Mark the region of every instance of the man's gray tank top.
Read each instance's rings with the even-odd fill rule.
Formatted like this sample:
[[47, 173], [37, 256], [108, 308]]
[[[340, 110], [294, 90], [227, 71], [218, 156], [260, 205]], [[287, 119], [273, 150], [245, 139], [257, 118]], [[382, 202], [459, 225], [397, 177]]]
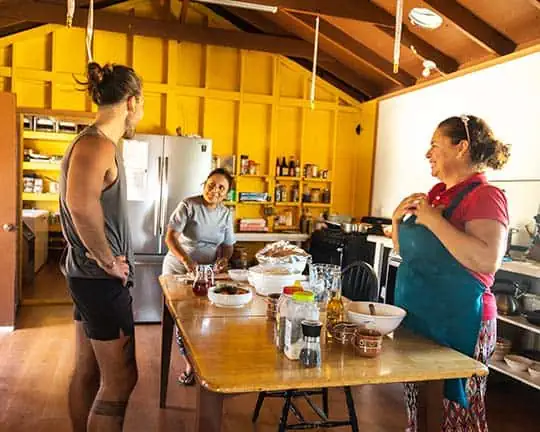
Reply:
[[[96, 262], [85, 255], [88, 251], [78, 235], [66, 202], [66, 193], [67, 177], [71, 154], [75, 145], [85, 136], [99, 136], [108, 139], [95, 125], [91, 125], [79, 134], [68, 148], [61, 164], [60, 189], [60, 218], [64, 237], [67, 242], [67, 248], [64, 254], [62, 266], [66, 276], [77, 278], [108, 279], [112, 277], [99, 267]], [[125, 169], [119, 148], [115, 144], [116, 152], [115, 159], [117, 167], [117, 178], [107, 189], [103, 190], [100, 198], [103, 212], [105, 226], [104, 227], [107, 240], [114, 256], [126, 256], [130, 267], [129, 281], [133, 281], [133, 254], [127, 214], [126, 183]]]

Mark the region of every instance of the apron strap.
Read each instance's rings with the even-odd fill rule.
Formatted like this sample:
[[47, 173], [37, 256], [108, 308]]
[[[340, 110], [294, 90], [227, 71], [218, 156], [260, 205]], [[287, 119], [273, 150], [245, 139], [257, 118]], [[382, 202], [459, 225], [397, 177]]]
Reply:
[[443, 211], [443, 217], [446, 219], [450, 219], [453, 213], [459, 205], [464, 198], [475, 189], [483, 183], [481, 182], [473, 182], [461, 190], [451, 202], [449, 206]]

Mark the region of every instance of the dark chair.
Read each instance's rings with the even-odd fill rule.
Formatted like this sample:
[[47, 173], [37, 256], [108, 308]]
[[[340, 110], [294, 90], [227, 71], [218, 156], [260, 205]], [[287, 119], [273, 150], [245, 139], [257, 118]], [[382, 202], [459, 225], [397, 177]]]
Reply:
[[[266, 392], [260, 392], [253, 415], [252, 421], [256, 423], [265, 397], [279, 397], [285, 399], [278, 428], [278, 432], [284, 432], [288, 430], [292, 430], [328, 428], [347, 426], [351, 427], [352, 432], [359, 432], [351, 387], [347, 386], [342, 388], [345, 393], [349, 419], [345, 420], [333, 420], [329, 419], [328, 397], [328, 388], [316, 390], [298, 390], [292, 389], [284, 391]], [[294, 399], [304, 397], [312, 410], [316, 413], [320, 420], [318, 421], [307, 421], [294, 403]], [[322, 394], [323, 409], [317, 406], [309, 396]], [[299, 422], [295, 424], [288, 424], [288, 418], [291, 411]]]
[[342, 272], [342, 295], [347, 298], [353, 301], [366, 301], [377, 302], [379, 297], [379, 283], [378, 278], [372, 266], [364, 261], [357, 261], [344, 268]]

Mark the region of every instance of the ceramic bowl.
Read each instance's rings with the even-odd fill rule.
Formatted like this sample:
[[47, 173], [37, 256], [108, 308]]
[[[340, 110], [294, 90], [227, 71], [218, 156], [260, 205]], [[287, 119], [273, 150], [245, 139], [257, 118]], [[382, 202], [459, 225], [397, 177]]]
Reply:
[[529, 366], [528, 371], [532, 378], [536, 380], [540, 380], [540, 362], [536, 362]]
[[218, 285], [209, 289], [208, 293], [208, 297], [210, 301], [219, 307], [241, 307], [249, 303], [252, 299], [252, 293], [248, 286], [237, 286], [237, 288], [247, 291], [246, 293], [236, 294], [229, 294], [219, 293], [220, 289], [221, 291], [225, 285], [232, 285], [230, 284], [218, 284]]
[[264, 296], [274, 293], [282, 293], [283, 287], [287, 286], [294, 285], [295, 281], [303, 277], [299, 274], [293, 274], [285, 269], [271, 269], [273, 270], [264, 269], [260, 266], [256, 266], [249, 269], [248, 278], [250, 284], [255, 287], [257, 293]]
[[355, 347], [358, 354], [364, 357], [375, 357], [379, 355], [382, 349], [382, 340], [383, 336], [380, 332], [370, 329], [360, 328], [357, 329], [353, 338], [352, 342]]
[[[407, 314], [405, 310], [396, 306], [380, 303], [370, 302], [351, 302], [347, 308], [348, 321], [352, 322], [360, 326], [365, 326], [369, 323], [369, 327], [379, 332], [383, 335], [390, 333], [397, 329]], [[370, 315], [369, 304], [372, 303], [375, 307], [375, 316]]]
[[229, 276], [233, 281], [244, 282], [248, 280], [248, 272], [247, 270], [239, 269], [232, 269], [234, 270], [229, 270], [228, 273]]
[[511, 354], [504, 356], [504, 360], [511, 369], [518, 372], [526, 371], [534, 362], [534, 361], [525, 357], [518, 355]]

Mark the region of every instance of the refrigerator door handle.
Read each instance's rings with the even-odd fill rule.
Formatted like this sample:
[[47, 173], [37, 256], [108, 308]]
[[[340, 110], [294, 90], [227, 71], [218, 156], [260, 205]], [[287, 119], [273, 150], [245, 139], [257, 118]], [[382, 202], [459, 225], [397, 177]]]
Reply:
[[[154, 206], [154, 228], [153, 233], [156, 238], [159, 234], [159, 216], [161, 212], [161, 201], [158, 194], [158, 198], [154, 201], [155, 208]], [[158, 156], [158, 182], [160, 189], [160, 195], [162, 187], [161, 185], [162, 177], [162, 161], [161, 163], [162, 158]]]
[[161, 221], [162, 233], [164, 233], [165, 227], [165, 221], [168, 204], [169, 187], [168, 182], [169, 162], [169, 158], [165, 156], [164, 161], [164, 168], [163, 183], [162, 192], [163, 196], [161, 202], [162, 202], [161, 213]]
[[[169, 187], [168, 183], [169, 163], [169, 157], [165, 156], [164, 159], [163, 177], [161, 206], [160, 237], [165, 235], [166, 215], [168, 204]], [[160, 240], [159, 245], [159, 252], [162, 253], [162, 243]]]

